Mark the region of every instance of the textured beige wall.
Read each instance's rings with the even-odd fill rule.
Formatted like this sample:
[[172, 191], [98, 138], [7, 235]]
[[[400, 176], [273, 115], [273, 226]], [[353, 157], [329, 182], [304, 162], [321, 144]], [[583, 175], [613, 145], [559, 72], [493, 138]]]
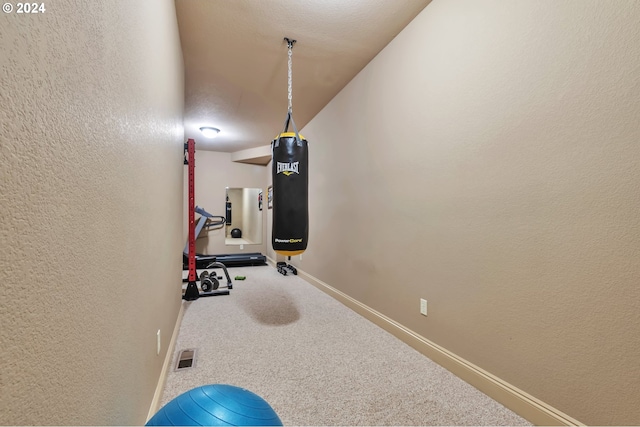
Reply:
[[[640, 181], [640, 3], [634, 0], [495, 1], [435, 0], [302, 130], [310, 142], [310, 240], [303, 259], [294, 262], [307, 272], [506, 381], [587, 424], [640, 425], [640, 419]], [[429, 317], [419, 315], [420, 297], [429, 300]]]
[[[184, 94], [182, 59], [173, 0], [88, 2], [58, 0], [45, 3], [46, 13], [35, 15], [0, 14], [0, 33], [0, 425], [121, 425], [144, 424], [180, 306], [180, 251], [182, 247], [183, 134], [182, 121]], [[162, 354], [156, 355], [156, 330], [162, 330]]]
[[[266, 184], [270, 171], [269, 167], [240, 163], [231, 161], [231, 153], [198, 150], [198, 143], [196, 139], [195, 168], [195, 204], [202, 207], [213, 215], [225, 216], [226, 188], [261, 188], [266, 195]], [[251, 245], [245, 244], [242, 250], [239, 245], [225, 245], [225, 228], [201, 233], [200, 237], [196, 242], [196, 252], [206, 254], [244, 253], [258, 252], [265, 254], [266, 247], [265, 243], [266, 217], [264, 208], [262, 213], [263, 227], [263, 236], [261, 244]], [[187, 196], [188, 192], [187, 181], [188, 173], [186, 165], [184, 171], [185, 180], [184, 213], [186, 219], [187, 209]], [[241, 219], [241, 213], [234, 209], [233, 214], [234, 219]], [[185, 227], [183, 232], [186, 243], [187, 228]]]

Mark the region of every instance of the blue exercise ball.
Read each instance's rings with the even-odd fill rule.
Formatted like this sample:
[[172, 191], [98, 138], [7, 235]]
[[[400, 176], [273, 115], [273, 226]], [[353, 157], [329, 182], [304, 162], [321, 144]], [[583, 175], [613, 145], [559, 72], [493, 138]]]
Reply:
[[236, 386], [221, 384], [213, 384], [195, 388], [178, 396], [165, 405], [147, 422], [146, 426], [261, 426], [265, 425], [274, 426], [283, 426], [282, 422], [276, 413], [266, 401], [256, 394], [248, 390]]

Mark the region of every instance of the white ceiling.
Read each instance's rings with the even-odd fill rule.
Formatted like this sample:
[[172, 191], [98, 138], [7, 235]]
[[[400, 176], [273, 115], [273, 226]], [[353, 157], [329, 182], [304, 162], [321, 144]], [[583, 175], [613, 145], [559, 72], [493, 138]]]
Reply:
[[[296, 124], [301, 129], [383, 48], [428, 4], [431, 0], [175, 0], [185, 67], [185, 138], [195, 138], [197, 149], [230, 152], [266, 145], [281, 131], [287, 111], [287, 45], [285, 37], [297, 40], [293, 50], [293, 111]], [[204, 139], [198, 128], [207, 125], [221, 129], [219, 136], [211, 140]]]

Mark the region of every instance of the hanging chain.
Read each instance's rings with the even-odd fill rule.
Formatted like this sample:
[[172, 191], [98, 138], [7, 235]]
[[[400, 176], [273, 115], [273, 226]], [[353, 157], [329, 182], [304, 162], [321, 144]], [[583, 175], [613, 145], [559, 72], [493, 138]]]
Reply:
[[288, 47], [288, 110], [291, 114], [292, 110], [292, 49], [293, 43], [289, 42]]

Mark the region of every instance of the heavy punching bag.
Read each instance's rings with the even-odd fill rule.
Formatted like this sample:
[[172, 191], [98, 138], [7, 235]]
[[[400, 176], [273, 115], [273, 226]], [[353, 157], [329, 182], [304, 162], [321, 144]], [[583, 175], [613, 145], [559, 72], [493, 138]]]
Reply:
[[293, 122], [290, 112], [288, 113], [284, 131], [277, 136], [272, 142], [273, 213], [272, 234], [272, 246], [277, 253], [288, 256], [298, 255], [306, 251], [308, 238], [308, 222], [309, 218], [308, 209], [308, 141], [300, 136], [293, 123], [295, 132], [287, 132], [289, 118]]
[[[299, 134], [292, 115], [292, 48], [295, 40], [284, 39], [288, 44], [288, 96], [289, 106], [283, 131], [272, 141], [272, 164], [273, 198], [272, 247], [277, 253], [287, 256], [299, 255], [305, 251], [307, 247], [309, 228], [308, 195], [308, 141]], [[288, 132], [290, 123], [293, 128], [294, 132]]]

